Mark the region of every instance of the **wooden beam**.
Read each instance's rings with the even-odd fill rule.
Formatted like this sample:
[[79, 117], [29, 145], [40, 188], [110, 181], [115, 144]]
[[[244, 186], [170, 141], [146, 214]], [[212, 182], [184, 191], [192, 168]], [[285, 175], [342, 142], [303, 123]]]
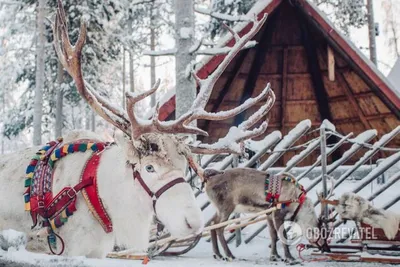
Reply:
[[282, 74], [282, 79], [281, 104], [281, 130], [282, 134], [286, 134], [285, 127], [285, 119], [287, 90], [287, 82], [288, 76], [287, 78], [288, 66], [288, 50], [285, 48], [283, 51], [283, 55]]
[[[303, 45], [304, 45], [307, 58], [308, 62], [308, 68], [310, 73], [314, 91], [317, 101], [317, 105], [320, 116], [320, 120], [322, 121], [326, 119], [333, 123], [333, 117], [330, 110], [329, 106], [328, 95], [325, 87], [323, 78], [319, 63], [317, 52], [317, 47], [315, 41], [312, 37], [310, 29], [311, 25], [299, 12], [296, 12], [296, 16], [300, 25]], [[338, 137], [332, 136], [326, 140], [328, 144], [333, 144], [338, 142]], [[333, 162], [341, 157], [339, 149], [332, 153]]]
[[323, 79], [322, 74], [320, 70], [317, 53], [317, 49], [313, 39], [310, 35], [308, 22], [303, 19], [299, 22], [301, 26], [302, 38], [303, 44], [305, 48], [307, 56], [308, 62], [309, 71], [311, 75], [315, 96], [317, 100], [321, 121], [325, 119], [332, 121], [332, 115], [329, 108], [328, 96], [326, 90]]
[[347, 100], [347, 96], [345, 95], [341, 95], [339, 96], [330, 97], [329, 99], [329, 102], [340, 102], [345, 101]]
[[[258, 34], [262, 35], [261, 36], [260, 40], [257, 45], [255, 54], [254, 59], [250, 68], [249, 74], [246, 80], [242, 95], [240, 101], [239, 105], [243, 104], [249, 97], [251, 97], [255, 89], [257, 80], [262, 66], [265, 61], [265, 57], [268, 49], [268, 45], [271, 43], [272, 36], [275, 28], [277, 17], [277, 13], [273, 13], [269, 18], [267, 22], [263, 27]], [[237, 126], [243, 121], [245, 117], [246, 111], [244, 111], [236, 116], [234, 120], [234, 125]]]
[[388, 116], [394, 116], [392, 117], [396, 118], [395, 114], [394, 114], [390, 112], [386, 113], [382, 113], [374, 115], [369, 115], [364, 117], [369, 121], [372, 120], [380, 119], [384, 119]]
[[376, 94], [371, 91], [370, 92], [366, 92], [354, 94], [355, 97], [358, 98], [363, 98], [375, 96], [373, 97], [379, 97]]
[[363, 124], [365, 128], [365, 130], [371, 129], [372, 128], [367, 119], [366, 119], [364, 114], [357, 102], [347, 81], [344, 76], [342, 72], [339, 72], [338, 75], [337, 74], [339, 80], [340, 80], [347, 98], [347, 99], [353, 107], [357, 112], [359, 116], [361, 121]]
[[[362, 125], [363, 123], [360, 118], [361, 117], [352, 117], [350, 118], [340, 119], [334, 120], [334, 124], [336, 125], [345, 123], [349, 123], [360, 122]], [[371, 120], [386, 119], [384, 118], [388, 116], [392, 116], [395, 118], [397, 117], [392, 113], [388, 112], [390, 113], [385, 113], [373, 115], [365, 116], [365, 118], [368, 122]], [[368, 129], [372, 129], [373, 128], [372, 126]]]
[[334, 53], [332, 49], [328, 44], [327, 46], [328, 68], [328, 76], [330, 81], [335, 81], [335, 62]]
[[[352, 93], [355, 99], [371, 97], [378, 97], [372, 92], [367, 92], [363, 93], [358, 93], [356, 94]], [[347, 94], [345, 95], [336, 96], [332, 97], [329, 97], [329, 101], [331, 102], [335, 102], [346, 101], [347, 99]], [[338, 73], [340, 73], [340, 71], [336, 72]], [[339, 75], [341, 74], [337, 74]], [[340, 80], [340, 77], [339, 78]]]

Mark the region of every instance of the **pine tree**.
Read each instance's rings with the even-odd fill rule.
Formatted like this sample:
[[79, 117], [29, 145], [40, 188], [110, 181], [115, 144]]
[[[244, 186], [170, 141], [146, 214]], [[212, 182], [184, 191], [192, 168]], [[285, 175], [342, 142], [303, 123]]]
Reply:
[[[116, 59], [119, 53], [118, 43], [113, 37], [111, 33], [114, 32], [119, 25], [115, 23], [115, 16], [119, 13], [122, 8], [117, 1], [112, 1], [102, 2], [91, 0], [85, 1], [66, 1], [65, 5], [68, 22], [70, 29], [78, 29], [80, 22], [78, 18], [82, 17], [88, 20], [88, 33], [87, 42], [83, 54], [83, 70], [86, 80], [99, 91], [104, 95], [112, 93], [106, 91], [100, 86], [102, 77], [99, 71], [101, 66], [106, 66]], [[45, 32], [46, 39], [45, 72], [45, 76], [43, 96], [43, 108], [42, 129], [44, 133], [48, 134], [55, 131], [53, 127], [55, 118], [56, 96], [57, 92], [61, 89], [64, 99], [65, 111], [64, 118], [70, 116], [69, 111], [71, 108], [79, 106], [82, 100], [78, 94], [70, 77], [65, 75], [62, 83], [57, 82], [58, 66], [58, 60], [52, 45], [52, 32], [50, 24], [47, 22]], [[36, 85], [34, 53], [27, 51], [25, 65], [16, 78], [16, 82], [20, 85], [27, 84], [27, 88], [20, 99], [20, 104], [11, 111], [9, 118], [5, 123], [4, 134], [9, 137], [17, 135], [23, 130], [32, 125], [32, 117], [33, 113], [30, 111], [33, 105], [31, 96]], [[33, 13], [36, 1], [27, 0], [21, 2], [20, 9], [21, 13]], [[53, 13], [56, 8], [56, 1], [49, 1], [48, 7]], [[77, 38], [78, 31], [71, 31], [70, 36], [73, 43]], [[78, 116], [84, 116], [86, 113], [80, 114], [78, 112]]]

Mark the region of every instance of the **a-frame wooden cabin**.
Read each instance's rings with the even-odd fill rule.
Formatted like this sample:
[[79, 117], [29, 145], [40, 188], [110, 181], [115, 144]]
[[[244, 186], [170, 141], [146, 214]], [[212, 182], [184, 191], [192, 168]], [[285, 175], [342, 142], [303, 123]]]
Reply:
[[[253, 48], [241, 51], [222, 75], [217, 83], [207, 107], [209, 111], [218, 111], [237, 106], [251, 96], [256, 96], [270, 82], [276, 95], [276, 103], [269, 115], [269, 127], [267, 133], [279, 129], [284, 135], [299, 122], [305, 119], [310, 119], [315, 127], [319, 126], [324, 119], [331, 121], [339, 132], [357, 134], [369, 129], [376, 129], [380, 136], [389, 132], [400, 124], [400, 95], [384, 76], [351, 42], [347, 40], [315, 6], [306, 0], [263, 0], [257, 2], [249, 13], [256, 14], [260, 17], [268, 13], [267, 21], [254, 38], [259, 43]], [[255, 107], [231, 120], [222, 122], [199, 122], [199, 126], [211, 133], [207, 141], [214, 141], [225, 134], [232, 125], [237, 125], [246, 117], [252, 114]], [[217, 67], [223, 56], [206, 57], [197, 72], [199, 77], [204, 78]], [[167, 120], [174, 117], [175, 97], [173, 96], [161, 107], [160, 119]], [[251, 26], [243, 23], [235, 28], [242, 34], [246, 33]], [[221, 38], [221, 46], [234, 44], [231, 37]], [[391, 146], [400, 147], [400, 137], [391, 142]], [[311, 164], [316, 157], [310, 157], [302, 164]], [[284, 161], [292, 156], [288, 153]]]

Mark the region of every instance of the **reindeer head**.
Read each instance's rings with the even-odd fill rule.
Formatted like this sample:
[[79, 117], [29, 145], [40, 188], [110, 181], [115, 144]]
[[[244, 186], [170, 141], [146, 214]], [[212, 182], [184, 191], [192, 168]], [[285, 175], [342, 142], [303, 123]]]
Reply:
[[336, 209], [341, 219], [344, 221], [350, 220], [359, 221], [362, 219], [363, 215], [369, 208], [369, 203], [364, 199], [358, 195], [354, 193], [350, 192], [345, 192], [339, 199], [338, 204]]
[[[191, 153], [205, 154], [220, 153], [242, 153], [244, 140], [263, 134], [267, 127], [267, 122], [262, 123], [260, 127], [248, 130], [256, 123], [269, 111], [275, 101], [275, 97], [268, 84], [261, 94], [248, 100], [241, 105], [231, 110], [214, 113], [206, 112], [205, 108], [217, 80], [222, 72], [235, 56], [255, 34], [265, 21], [266, 17], [254, 22], [252, 30], [241, 38], [235, 35], [237, 43], [227, 55], [216, 71], [204, 81], [193, 75], [200, 88], [199, 93], [190, 110], [174, 121], [165, 122], [158, 119], [159, 111], [158, 103], [151, 120], [138, 119], [134, 111], [135, 104], [139, 101], [156, 92], [160, 84], [159, 79], [151, 90], [138, 94], [126, 92], [126, 111], [112, 105], [102, 97], [88, 84], [84, 80], [81, 67], [81, 55], [86, 36], [86, 25], [82, 21], [79, 37], [74, 47], [70, 43], [64, 11], [60, 0], [53, 29], [55, 49], [59, 60], [74, 80], [78, 91], [96, 113], [130, 137], [128, 141], [120, 137], [118, 142], [123, 148], [127, 161], [132, 168], [144, 190], [151, 193], [163, 191], [153, 206], [157, 216], [165, 225], [172, 235], [181, 236], [199, 232], [203, 226], [202, 216], [190, 186], [186, 183], [175, 183], [179, 177], [185, 177], [186, 166], [188, 161], [195, 169], [199, 168], [193, 159]], [[224, 120], [235, 116], [264, 99], [267, 95], [269, 96], [264, 105], [244, 122], [237, 127], [232, 127], [227, 135], [214, 144], [186, 144], [178, 134], [185, 135], [209, 135], [205, 131], [195, 126], [194, 122], [201, 119], [206, 120]]]

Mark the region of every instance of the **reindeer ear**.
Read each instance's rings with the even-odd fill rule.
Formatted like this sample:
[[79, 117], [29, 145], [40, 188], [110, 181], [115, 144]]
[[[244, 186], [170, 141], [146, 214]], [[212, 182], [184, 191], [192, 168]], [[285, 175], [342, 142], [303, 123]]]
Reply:
[[127, 158], [127, 161], [131, 164], [137, 164], [138, 162], [139, 156], [138, 152], [135, 148], [132, 140], [121, 131], [117, 131], [114, 136], [116, 143], [123, 151], [123, 152]]

